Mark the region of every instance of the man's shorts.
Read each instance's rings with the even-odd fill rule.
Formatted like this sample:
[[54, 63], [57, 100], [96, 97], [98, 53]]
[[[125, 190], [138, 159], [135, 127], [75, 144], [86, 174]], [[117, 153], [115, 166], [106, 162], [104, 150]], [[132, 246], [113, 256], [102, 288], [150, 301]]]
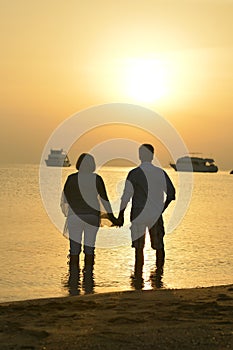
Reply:
[[137, 248], [144, 248], [145, 242], [146, 227], [148, 229], [150, 235], [151, 245], [152, 249], [156, 249], [157, 250], [162, 249], [164, 248], [164, 244], [163, 239], [165, 232], [164, 227], [163, 220], [162, 216], [160, 216], [156, 223], [151, 226], [151, 228], [149, 223], [137, 223], [133, 222], [130, 229], [131, 229], [132, 247]]

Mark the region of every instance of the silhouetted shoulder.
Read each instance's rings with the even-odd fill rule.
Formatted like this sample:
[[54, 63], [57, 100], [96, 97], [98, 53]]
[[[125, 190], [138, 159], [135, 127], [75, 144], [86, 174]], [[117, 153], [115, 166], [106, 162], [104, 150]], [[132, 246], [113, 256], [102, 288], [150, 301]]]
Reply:
[[135, 184], [145, 184], [146, 186], [146, 179], [145, 174], [143, 170], [143, 169], [140, 168], [142, 167], [138, 167], [133, 169], [128, 173], [127, 180], [130, 182], [134, 185]]
[[70, 175], [66, 178], [71, 180], [75, 178], [76, 178], [78, 173], [77, 172], [75, 173], [70, 174]]
[[168, 176], [165, 170], [162, 168], [158, 166], [153, 165], [153, 171], [159, 176], [161, 176], [167, 178]]
[[101, 176], [97, 174], [95, 174], [96, 176], [96, 183], [101, 185], [105, 183], [104, 182]]
[[131, 177], [137, 176], [136, 175], [141, 173], [142, 171], [143, 170], [139, 167], [132, 169], [128, 174], [129, 179]]
[[166, 171], [162, 169], [162, 172], [165, 177], [165, 178], [169, 178], [170, 179]]
[[77, 177], [78, 173], [76, 172], [77, 173], [73, 173], [68, 176], [65, 184], [65, 187], [69, 186], [75, 182], [76, 184], [77, 180]]
[[162, 169], [163, 174], [166, 176], [168, 176], [167, 172], [166, 171]]

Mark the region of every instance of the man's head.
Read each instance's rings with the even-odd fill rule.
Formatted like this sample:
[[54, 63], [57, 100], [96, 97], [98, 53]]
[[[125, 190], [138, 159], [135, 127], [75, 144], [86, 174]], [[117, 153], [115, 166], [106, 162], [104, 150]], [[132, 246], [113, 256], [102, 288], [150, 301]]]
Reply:
[[151, 162], [153, 160], [154, 152], [154, 147], [150, 144], [142, 144], [139, 148], [139, 158], [141, 161], [142, 162]]

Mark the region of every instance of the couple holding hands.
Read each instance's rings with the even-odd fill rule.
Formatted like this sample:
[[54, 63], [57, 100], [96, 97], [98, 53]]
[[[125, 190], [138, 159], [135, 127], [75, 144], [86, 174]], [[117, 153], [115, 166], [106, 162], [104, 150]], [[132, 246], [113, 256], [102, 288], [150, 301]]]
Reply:
[[100, 206], [100, 201], [103, 206], [109, 219], [114, 226], [122, 227], [124, 223], [124, 212], [129, 201], [132, 199], [131, 214], [130, 212], [132, 246], [135, 250], [135, 275], [141, 274], [144, 261], [143, 249], [145, 244], [145, 240], [146, 228], [149, 231], [152, 249], [156, 250], [156, 268], [161, 271], [163, 270], [165, 255], [163, 238], [165, 233], [164, 228], [162, 214], [172, 200], [175, 200], [175, 189], [169, 177], [165, 171], [159, 167], [153, 165], [154, 149], [152, 145], [148, 144], [142, 144], [139, 148], [139, 157], [141, 164], [129, 172], [125, 182], [125, 186], [121, 199], [120, 210], [118, 218], [113, 215], [111, 205], [108, 198], [104, 182], [101, 176], [95, 173], [95, 161], [92, 155], [85, 153], [81, 154], [77, 161], [76, 166], [77, 172], [69, 175], [64, 186], [63, 195], [63, 199], [61, 205], [63, 212], [67, 218], [67, 226], [69, 235], [70, 247], [70, 263], [79, 266], [79, 256], [81, 252], [82, 244], [82, 235], [84, 235], [84, 240], [85, 268], [93, 268], [96, 236], [100, 226], [100, 219], [101, 215]]

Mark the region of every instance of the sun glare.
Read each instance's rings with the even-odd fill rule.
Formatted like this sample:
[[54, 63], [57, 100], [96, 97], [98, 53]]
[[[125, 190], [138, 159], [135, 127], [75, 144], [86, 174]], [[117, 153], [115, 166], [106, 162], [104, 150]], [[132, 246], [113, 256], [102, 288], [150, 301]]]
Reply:
[[138, 102], [146, 102], [150, 103], [160, 99], [167, 94], [166, 79], [166, 71], [161, 61], [154, 59], [133, 59], [128, 62], [127, 66], [126, 77], [126, 92], [129, 97]]

